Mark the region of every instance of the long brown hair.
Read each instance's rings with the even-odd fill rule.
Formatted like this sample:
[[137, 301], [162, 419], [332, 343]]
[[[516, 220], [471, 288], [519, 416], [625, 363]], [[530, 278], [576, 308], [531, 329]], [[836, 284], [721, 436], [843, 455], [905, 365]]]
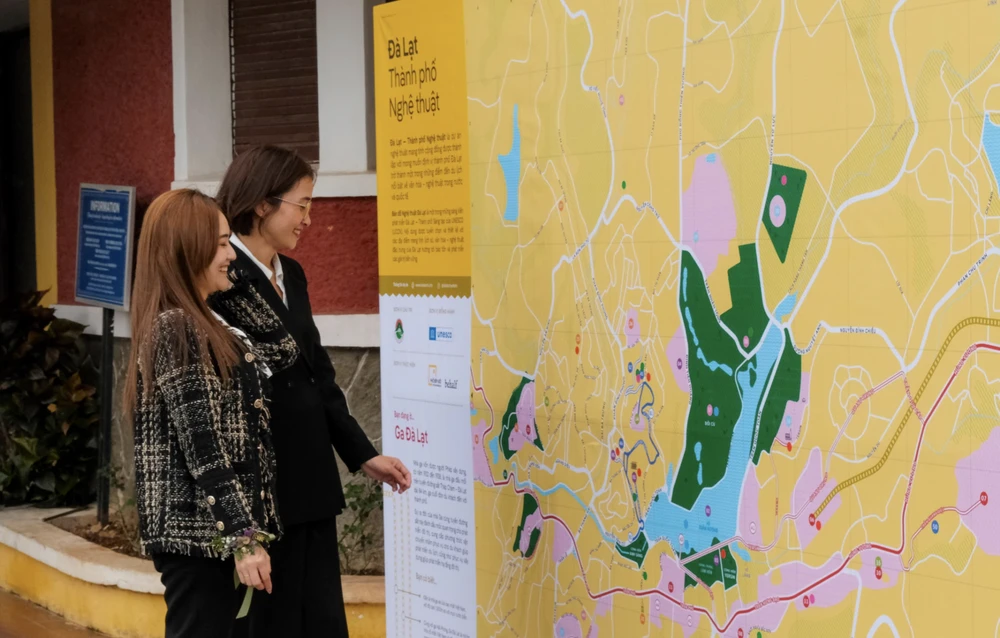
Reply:
[[275, 211], [280, 204], [279, 198], [293, 188], [304, 177], [315, 179], [315, 173], [311, 166], [293, 150], [275, 146], [267, 145], [251, 148], [239, 154], [229, 166], [220, 184], [215, 198], [229, 221], [232, 231], [239, 235], [253, 235], [263, 218], [257, 214], [257, 206], [265, 205], [265, 216]]
[[[196, 345], [204, 364], [211, 366], [215, 362], [223, 379], [227, 379], [239, 356], [238, 346], [232, 334], [212, 316], [211, 311], [199, 291], [199, 283], [216, 255], [220, 231], [219, 208], [213, 199], [195, 190], [179, 189], [160, 194], [150, 205], [143, 221], [137, 248], [135, 278], [131, 300], [132, 349], [123, 401], [125, 417], [131, 419], [136, 405], [140, 376], [145, 393], [151, 389], [152, 357], [157, 338], [156, 329], [161, 314], [170, 310], [181, 310], [174, 335], [178, 353], [189, 353]], [[194, 328], [197, 344], [187, 344], [188, 332], [183, 324], [186, 320]]]

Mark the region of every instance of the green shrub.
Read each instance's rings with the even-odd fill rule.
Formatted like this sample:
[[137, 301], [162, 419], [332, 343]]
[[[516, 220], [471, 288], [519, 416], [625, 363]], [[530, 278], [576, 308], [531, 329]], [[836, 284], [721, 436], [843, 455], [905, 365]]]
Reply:
[[85, 327], [69, 320], [55, 319], [53, 310], [39, 305], [44, 293], [38, 292], [9, 298], [0, 305], [0, 504], [9, 505], [29, 502], [47, 505], [77, 505], [91, 502], [96, 491], [97, 445], [99, 414], [96, 390], [97, 373], [81, 336]]
[[341, 517], [342, 527], [338, 535], [338, 547], [342, 575], [369, 575], [381, 573], [380, 564], [383, 552], [382, 537], [379, 533], [380, 519], [383, 509], [383, 489], [380, 483], [363, 476], [359, 476], [345, 485], [344, 490], [347, 508]]

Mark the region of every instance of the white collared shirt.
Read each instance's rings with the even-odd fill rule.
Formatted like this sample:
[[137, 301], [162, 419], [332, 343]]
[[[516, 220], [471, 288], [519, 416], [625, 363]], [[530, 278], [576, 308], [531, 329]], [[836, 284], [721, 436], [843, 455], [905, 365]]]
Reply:
[[283, 270], [280, 259], [276, 252], [272, 264], [272, 268], [267, 267], [260, 261], [257, 258], [234, 233], [230, 238], [230, 244], [244, 252], [263, 273], [270, 283], [273, 275], [276, 281], [278, 289], [281, 291], [281, 298], [286, 308], [288, 308], [288, 301], [283, 279]]

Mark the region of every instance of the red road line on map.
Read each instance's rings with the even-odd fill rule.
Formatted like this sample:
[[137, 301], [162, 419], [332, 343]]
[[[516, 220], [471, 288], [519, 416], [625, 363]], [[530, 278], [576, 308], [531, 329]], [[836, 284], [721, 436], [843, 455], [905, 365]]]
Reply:
[[[782, 602], [790, 602], [830, 580], [843, 571], [854, 557], [864, 551], [878, 550], [900, 557], [906, 545], [905, 528], [905, 517], [923, 437], [930, 419], [970, 355], [978, 349], [1000, 352], [1000, 347], [989, 343], [980, 342], [969, 348], [957, 366], [929, 412], [923, 420], [920, 434], [917, 444], [901, 515], [901, 544], [899, 548], [893, 548], [876, 543], [865, 543], [853, 549], [837, 568], [814, 582], [803, 587], [793, 594], [769, 598], [758, 602], [754, 606], [738, 610], [733, 614], [725, 625], [720, 626], [708, 609], [683, 603], [669, 594], [658, 589], [636, 590], [620, 587], [616, 587], [596, 594], [592, 593], [586, 579], [586, 572], [572, 531], [564, 521], [555, 515], [542, 514], [543, 520], [551, 520], [559, 522], [570, 536], [588, 595], [593, 601], [619, 593], [635, 596], [644, 597], [659, 595], [683, 609], [700, 613], [707, 617], [718, 633], [725, 633], [737, 618], [770, 605]], [[978, 501], [965, 511], [969, 513], [982, 503]], [[524, 493], [529, 490], [520, 491], [515, 484], [514, 489], [516, 493]], [[509, 476], [505, 484], [510, 481]]]
[[485, 446], [485, 435], [490, 433], [494, 427], [495, 417], [494, 411], [490, 402], [489, 401], [483, 388], [476, 385], [475, 382], [474, 371], [470, 366], [470, 373], [473, 380], [472, 382], [474, 390], [479, 392], [482, 395], [483, 399], [490, 410], [491, 415], [490, 426], [484, 433], [484, 448]]
[[910, 559], [904, 567], [904, 571], [910, 571], [915, 551], [914, 542], [919, 533], [939, 515], [946, 512], [955, 512], [962, 516], [966, 516], [982, 504], [978, 499], [974, 504], [965, 510], [960, 510], [955, 506], [940, 507], [927, 517], [918, 529], [911, 535], [910, 542], [911, 549], [910, 552]]

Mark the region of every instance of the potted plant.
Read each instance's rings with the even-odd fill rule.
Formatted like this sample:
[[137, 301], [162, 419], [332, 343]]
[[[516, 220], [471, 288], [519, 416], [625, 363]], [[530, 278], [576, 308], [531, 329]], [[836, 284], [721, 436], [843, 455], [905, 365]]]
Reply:
[[96, 490], [97, 444], [99, 414], [96, 390], [97, 372], [82, 337], [84, 326], [72, 321], [55, 318], [53, 309], [40, 305], [44, 291], [12, 296], [0, 304], [0, 505], [35, 503], [49, 506], [86, 504], [92, 501]]

